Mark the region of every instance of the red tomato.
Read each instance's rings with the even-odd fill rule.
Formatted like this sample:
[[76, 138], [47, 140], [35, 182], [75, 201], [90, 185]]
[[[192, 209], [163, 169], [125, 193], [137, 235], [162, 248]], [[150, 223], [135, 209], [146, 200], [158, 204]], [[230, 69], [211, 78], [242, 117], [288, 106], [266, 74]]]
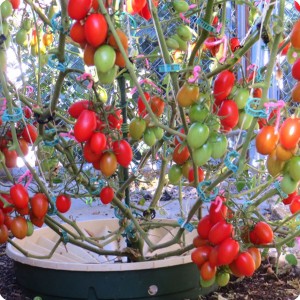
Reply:
[[90, 141], [87, 141], [83, 148], [83, 155], [86, 161], [90, 163], [93, 163], [97, 161], [101, 158], [102, 152], [99, 154], [96, 153], [92, 151]]
[[104, 149], [106, 148], [107, 144], [107, 140], [105, 134], [104, 134], [100, 132], [94, 132], [91, 137], [89, 143], [90, 141], [90, 145], [91, 151], [92, 151], [96, 154], [101, 154]]
[[256, 270], [260, 267], [261, 263], [261, 253], [259, 249], [255, 247], [251, 247], [247, 249], [247, 252], [250, 253], [250, 254], [254, 260], [255, 266], [255, 270]]
[[23, 113], [26, 119], [27, 117], [27, 119], [31, 118], [32, 114], [33, 114], [31, 109], [27, 106], [24, 106], [23, 109]]
[[0, 244], [3, 244], [7, 242], [9, 235], [8, 229], [6, 225], [5, 224], [1, 224], [3, 225], [0, 225]]
[[120, 130], [123, 122], [122, 112], [121, 109], [115, 109], [114, 112], [109, 114], [108, 117], [107, 117], [110, 128], [115, 129], [116, 129]]
[[255, 225], [253, 230], [251, 231], [250, 232], [250, 241], [254, 244], [261, 245], [265, 245], [271, 243], [273, 240], [273, 231], [271, 227], [266, 223], [262, 221], [260, 221]]
[[[286, 56], [287, 53], [290, 47], [291, 43], [289, 42], [282, 50], [280, 54], [282, 56]], [[284, 40], [279, 44], [278, 48], [282, 48], [281, 47], [285, 42], [285, 40]]]
[[147, 1], [145, 0], [126, 0], [126, 7], [129, 14], [135, 14], [142, 10], [142, 8], [146, 5]]
[[208, 241], [207, 239], [203, 239], [199, 236], [196, 236], [193, 240], [193, 244], [195, 248], [205, 245], [208, 245]]
[[235, 101], [231, 100], [224, 100], [221, 104], [219, 109], [218, 111], [218, 115], [220, 118], [220, 120], [223, 130], [227, 131], [233, 129], [238, 123], [239, 117], [239, 113], [237, 105]]
[[102, 173], [104, 176], [109, 177], [114, 174], [117, 168], [117, 159], [114, 153], [112, 152], [105, 152], [101, 157], [99, 161], [99, 168]]
[[212, 279], [216, 274], [217, 270], [216, 266], [211, 266], [208, 260], [201, 266], [200, 270], [200, 274], [202, 278], [204, 281], [208, 281]]
[[[204, 179], [204, 172], [201, 167], [196, 168], [198, 169], [198, 183], [203, 181]], [[188, 175], [188, 179], [190, 183], [193, 182], [194, 182], [194, 171], [193, 167], [189, 169]]]
[[212, 249], [214, 249], [210, 246], [208, 245], [205, 245], [198, 247], [192, 251], [191, 255], [191, 259], [198, 267], [202, 266], [204, 262], [208, 261], [209, 254]]
[[224, 221], [220, 221], [213, 225], [213, 226], [209, 232], [209, 234], [208, 238], [211, 243], [216, 245], [221, 243], [224, 240], [232, 235], [233, 229], [233, 225]]
[[27, 206], [28, 206], [29, 201], [29, 197], [27, 189], [21, 184], [14, 184], [10, 189], [10, 195], [16, 208], [20, 208], [21, 209], [26, 207]]
[[22, 133], [22, 137], [30, 144], [32, 144], [36, 141], [38, 134], [36, 127], [30, 124], [27, 124], [24, 129]]
[[56, 197], [56, 202], [55, 202], [57, 210], [61, 213], [65, 213], [66, 212], [70, 209], [71, 205], [71, 200], [70, 196], [65, 194], [62, 194]]
[[149, 6], [146, 2], [146, 5], [137, 13], [146, 20], [148, 21], [150, 20], [152, 16], [151, 17], [151, 12], [149, 8]]
[[300, 1], [298, 0], [294, 0], [294, 5], [296, 9], [296, 10], [300, 12]]
[[231, 72], [227, 70], [220, 72], [217, 76], [214, 82], [213, 89], [213, 94], [215, 99], [215, 103], [218, 107], [221, 103], [221, 102], [227, 98], [231, 92], [232, 89], [235, 81], [235, 75]]
[[298, 58], [293, 65], [291, 71], [292, 71], [292, 75], [294, 79], [299, 81], [300, 79], [300, 69], [299, 71], [300, 65], [300, 58]]
[[187, 161], [190, 156], [190, 154], [187, 146], [184, 146], [180, 144], [178, 144], [175, 148], [173, 154], [173, 161], [178, 164], [181, 165], [185, 162]]
[[81, 20], [86, 17], [87, 13], [88, 13], [92, 6], [92, 0], [69, 0], [67, 8], [68, 14], [70, 17], [71, 18], [75, 20]]
[[100, 199], [103, 204], [108, 204], [113, 200], [114, 194], [114, 190], [110, 187], [109, 186], [102, 188], [102, 189], [100, 193]]
[[231, 51], [234, 52], [240, 48], [240, 42], [238, 38], [236, 37], [234, 37], [230, 39], [229, 43]]
[[83, 111], [84, 110], [88, 109], [88, 108], [92, 107], [92, 102], [88, 100], [81, 100], [74, 103], [69, 107], [68, 112], [73, 118], [77, 119]]
[[29, 215], [30, 211], [29, 206], [24, 207], [26, 208], [16, 208], [16, 210], [18, 213], [19, 214], [22, 216]]
[[14, 205], [14, 203], [10, 195], [11, 194], [0, 194], [7, 202], [11, 204], [11, 206], [8, 206], [4, 207], [4, 205], [2, 201], [0, 199], [0, 209], [2, 209], [4, 213], [4, 214], [8, 214], [12, 212], [14, 209], [13, 203]]
[[295, 197], [296, 197], [298, 193], [296, 192], [298, 191], [294, 191], [293, 193], [287, 195], [289, 196], [281, 201], [286, 205], [292, 204], [291, 203], [294, 198]]
[[97, 120], [96, 115], [94, 111], [87, 110], [83, 110], [78, 118], [74, 127], [74, 135], [77, 141], [80, 142], [84, 142], [88, 140], [89, 140], [97, 126]]
[[210, 220], [210, 219], [209, 215], [206, 215], [200, 220], [197, 226], [197, 231], [199, 236], [203, 239], [208, 239], [209, 233], [213, 225]]
[[12, 5], [13, 9], [15, 10], [19, 8], [20, 4], [21, 1], [19, 0], [9, 0]]
[[150, 105], [153, 112], [157, 117], [159, 117], [163, 114], [165, 105], [164, 101], [159, 97], [156, 96], [152, 96], [150, 101]]
[[17, 150], [9, 150], [6, 148], [5, 147], [2, 151], [4, 155], [5, 159], [5, 164], [7, 168], [13, 168], [17, 166], [17, 161], [18, 155], [16, 151]]
[[[222, 204], [220, 209], [218, 211], [218, 208], [219, 204], [215, 201], [211, 203], [209, 210], [209, 215], [210, 221], [213, 225], [219, 222], [220, 221], [224, 221], [227, 217], [228, 213], [228, 209], [226, 205], [224, 204]], [[224, 203], [226, 200], [226, 198], [222, 196], [216, 196], [219, 197]]]
[[128, 167], [132, 160], [133, 154], [132, 149], [129, 143], [125, 140], [118, 140], [120, 141], [115, 141], [112, 143], [112, 147], [114, 152], [116, 156], [117, 162], [122, 166], [126, 168], [128, 168]]
[[5, 215], [2, 209], [0, 209], [0, 225], [3, 225], [4, 224], [5, 216]]
[[19, 140], [18, 140], [20, 148], [24, 156], [26, 156], [29, 152], [29, 147], [27, 142], [26, 142], [24, 138], [19, 138]]
[[5, 214], [4, 226], [5, 224], [8, 229], [9, 230], [10, 230], [12, 219], [11, 215], [9, 214]]
[[218, 259], [218, 265], [227, 265], [231, 263], [236, 257], [239, 251], [239, 243], [235, 240], [231, 238], [228, 238], [219, 244]]
[[[182, 138], [177, 135], [176, 135], [174, 139], [174, 145], [177, 146], [178, 144], [182, 144], [183, 140]], [[183, 127], [182, 126], [179, 130], [179, 132], [185, 134], [185, 132]]]
[[214, 246], [212, 250], [210, 251], [209, 255], [208, 260], [211, 266], [218, 266], [218, 256], [219, 246]]
[[48, 199], [46, 195], [42, 193], [37, 193], [32, 197], [30, 201], [32, 213], [38, 218], [43, 218], [47, 213], [49, 205], [49, 203]]
[[86, 43], [85, 33], [84, 26], [80, 21], [77, 21], [71, 26], [70, 31], [70, 36], [74, 42], [76, 42], [80, 44]]
[[43, 226], [44, 222], [44, 218], [38, 218], [35, 216], [34, 215], [31, 211], [29, 216], [30, 218], [30, 222], [31, 220], [32, 224], [40, 228], [41, 227]]
[[209, 37], [204, 41], [208, 43], [206, 44], [205, 42], [204, 47], [204, 51], [206, 48], [210, 52], [212, 56], [216, 56], [216, 55], [218, 52], [220, 48], [220, 44], [214, 46], [210, 46], [209, 43], [215, 42], [220, 39], [215, 37]]
[[102, 14], [98, 13], [94, 13], [94, 14], [89, 15], [86, 20], [84, 27], [86, 40], [91, 46], [96, 47], [102, 45], [105, 41], [107, 37], [108, 31], [108, 26], [104, 16]]
[[262, 128], [261, 129], [258, 133], [255, 139], [257, 152], [263, 155], [268, 155], [272, 153], [272, 152], [276, 147], [279, 137], [278, 133], [275, 132], [275, 127], [273, 126], [266, 126]]
[[300, 119], [291, 117], [285, 120], [281, 125], [279, 131], [279, 139], [280, 143], [285, 149], [289, 150], [294, 148], [298, 145], [300, 138]]
[[253, 275], [255, 270], [255, 263], [253, 258], [251, 254], [247, 252], [240, 252], [234, 262], [236, 265], [238, 272], [244, 276], [248, 276], [249, 277]]
[[295, 196], [292, 201], [289, 207], [292, 214], [294, 214], [300, 210], [300, 196], [298, 195], [299, 196]]
[[22, 238], [26, 237], [28, 228], [27, 222], [25, 218], [21, 216], [16, 216], [18, 217], [13, 218], [10, 229], [12, 233], [15, 237], [19, 239], [24, 239]]
[[291, 32], [290, 38], [291, 42], [291, 45], [297, 50], [299, 50], [300, 48], [300, 20], [296, 21]]
[[[141, 97], [139, 95], [137, 102], [138, 110], [138, 114], [140, 117], [144, 117], [147, 113], [145, 104], [143, 102]], [[151, 97], [149, 93], [148, 92], [144, 92], [144, 95], [147, 101], [148, 102], [149, 102]]]

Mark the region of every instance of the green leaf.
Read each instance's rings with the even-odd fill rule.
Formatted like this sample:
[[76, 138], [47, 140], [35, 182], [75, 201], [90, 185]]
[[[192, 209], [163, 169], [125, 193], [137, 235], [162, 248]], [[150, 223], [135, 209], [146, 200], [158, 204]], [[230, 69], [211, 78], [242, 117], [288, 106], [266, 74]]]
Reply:
[[237, 191], [240, 192], [242, 191], [246, 184], [246, 182], [244, 181], [238, 181], [236, 185]]
[[297, 266], [298, 262], [298, 261], [294, 254], [287, 254], [285, 257], [285, 259], [289, 264], [293, 266]]
[[139, 205], [143, 206], [145, 203], [146, 202], [145, 198], [141, 198], [138, 203]]
[[295, 246], [295, 239], [292, 239], [290, 242], [286, 243], [286, 246], [291, 248]]

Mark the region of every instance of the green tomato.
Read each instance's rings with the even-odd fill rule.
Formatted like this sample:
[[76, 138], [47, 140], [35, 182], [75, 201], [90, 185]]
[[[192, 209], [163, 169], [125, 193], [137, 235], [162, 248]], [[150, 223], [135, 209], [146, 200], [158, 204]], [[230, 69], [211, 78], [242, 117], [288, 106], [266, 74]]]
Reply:
[[110, 46], [105, 44], [105, 45], [100, 46], [96, 51], [94, 55], [94, 60], [95, 66], [98, 72], [105, 73], [109, 71], [114, 67], [116, 58], [116, 53], [114, 49]]
[[206, 288], [210, 287], [211, 286], [215, 283], [216, 279], [216, 276], [215, 276], [210, 280], [207, 281], [203, 280], [201, 276], [200, 277], [200, 283], [201, 287]]
[[207, 141], [209, 134], [209, 129], [207, 125], [197, 122], [192, 124], [188, 131], [187, 138], [188, 145], [193, 149], [196, 149], [200, 147]]
[[218, 159], [224, 156], [227, 150], [228, 144], [227, 136], [221, 133], [213, 132], [210, 136], [208, 140], [208, 141], [212, 146], [212, 150], [211, 157], [215, 159]]
[[31, 27], [32, 29], [32, 22], [30, 18], [25, 18], [22, 23], [21, 26], [21, 28], [27, 31], [27, 32], [30, 31]]
[[247, 102], [250, 95], [250, 91], [246, 88], [239, 88], [234, 95], [234, 96], [233, 100], [235, 101], [238, 107], [238, 109], [243, 109], [246, 105]]
[[288, 163], [288, 173], [291, 178], [292, 179], [297, 182], [300, 181], [300, 156], [295, 156], [290, 159]]
[[16, 36], [16, 42], [19, 46], [26, 47], [28, 46], [28, 35], [26, 30], [22, 28], [20, 28], [17, 33]]
[[228, 272], [224, 273], [223, 272], [219, 272], [216, 277], [216, 281], [219, 286], [222, 287], [226, 286], [229, 282], [230, 278], [230, 274]]
[[[287, 53], [286, 58], [288, 63], [292, 65], [292, 64], [296, 63], [295, 62], [299, 57], [300, 56], [298, 52], [291, 46], [290, 46]], [[294, 53], [298, 54], [294, 56]]]
[[219, 131], [220, 127], [221, 127], [221, 123], [219, 118], [217, 116], [213, 115], [212, 118], [211, 118], [207, 121], [207, 125], [212, 133], [212, 131]]
[[172, 1], [172, 4], [175, 11], [179, 13], [183, 13], [187, 11], [189, 9], [189, 5], [186, 1], [180, 0], [174, 0], [176, 1]]
[[146, 128], [145, 133], [144, 131], [143, 139], [145, 143], [146, 144], [150, 147], [152, 147], [156, 142], [156, 137], [153, 129], [151, 128]]
[[178, 164], [173, 164], [170, 168], [168, 174], [169, 182], [174, 185], [177, 185], [180, 181], [181, 178], [183, 174], [182, 175], [182, 170], [181, 166], [177, 165]]
[[116, 65], [114, 65], [111, 69], [106, 72], [97, 72], [98, 78], [101, 84], [112, 84], [116, 77], [119, 67]]
[[185, 25], [182, 24], [177, 27], [176, 32], [180, 38], [184, 41], [190, 41], [192, 38], [192, 34], [189, 26]]
[[11, 2], [9, 0], [5, 0], [4, 3], [3, 1], [0, 7], [0, 13], [2, 18], [4, 19], [12, 15], [13, 9]]
[[178, 42], [179, 46], [178, 50], [185, 51], [189, 50], [188, 49], [188, 45], [187, 42], [182, 40], [177, 34], [175, 34], [172, 36], [170, 37], [174, 39]]
[[132, 119], [132, 120], [129, 125], [129, 133], [132, 139], [137, 140], [141, 139], [146, 129], [146, 122], [144, 119], [136, 117], [137, 118]]
[[244, 111], [243, 111], [239, 113], [239, 118], [238, 122], [237, 127], [243, 130], [245, 130], [249, 129], [250, 126], [252, 122], [253, 118], [254, 117], [248, 114]]
[[290, 174], [285, 174], [284, 173], [283, 178], [280, 183], [280, 186], [283, 192], [287, 194], [291, 194], [292, 193], [297, 189], [298, 183], [298, 182], [293, 180], [289, 175]]
[[27, 220], [27, 236], [31, 236], [32, 235], [34, 231], [34, 227], [31, 221]]
[[196, 165], [197, 166], [201, 166], [208, 162], [209, 158], [210, 159], [212, 152], [212, 145], [208, 142], [201, 147], [194, 150], [194, 162]]
[[172, 39], [171, 37], [167, 39], [166, 42], [168, 48], [175, 50], [179, 49], [179, 45], [178, 41], [173, 38]]
[[155, 136], [157, 140], [161, 140], [163, 138], [164, 134], [164, 130], [162, 128], [158, 127], [154, 127], [151, 129], [153, 129]]
[[197, 103], [196, 103], [192, 105], [191, 106], [189, 109], [189, 117], [191, 122], [199, 122], [201, 123], [206, 120], [207, 116], [208, 118], [209, 111], [208, 107], [205, 105]]
[[104, 103], [106, 103], [108, 99], [108, 96], [106, 90], [104, 88], [100, 88], [98, 92], [100, 100]]

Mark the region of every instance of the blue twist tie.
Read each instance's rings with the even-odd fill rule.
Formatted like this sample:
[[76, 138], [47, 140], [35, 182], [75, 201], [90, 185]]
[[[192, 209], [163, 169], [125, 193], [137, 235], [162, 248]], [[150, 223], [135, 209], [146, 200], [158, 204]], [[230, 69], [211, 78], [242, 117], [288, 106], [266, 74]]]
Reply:
[[52, 215], [56, 215], [57, 213], [57, 209], [55, 204], [56, 202], [56, 197], [54, 196], [52, 196], [51, 199], [53, 203], [52, 209], [50, 210], [48, 210], [47, 215], [51, 216]]
[[163, 135], [163, 140], [165, 141], [169, 141], [174, 137], [171, 135], [169, 136]]
[[186, 223], [183, 218], [179, 218], [178, 221], [178, 223], [181, 227], [182, 228], [186, 229], [188, 232], [192, 232], [194, 230], [194, 226], [190, 223]]
[[63, 230], [61, 233], [62, 235], [64, 245], [65, 243], [66, 245], [69, 241], [69, 238], [67, 232]]
[[200, 27], [209, 32], [211, 32], [216, 33], [216, 29], [201, 18], [198, 18], [196, 22]]
[[163, 65], [159, 65], [158, 68], [159, 72], [162, 73], [176, 72], [180, 71], [180, 65], [178, 64], [165, 64]]
[[211, 181], [203, 181], [198, 184], [197, 189], [198, 196], [202, 199], [203, 202], [210, 202], [215, 199], [219, 192], [219, 190], [216, 186], [213, 190], [213, 193], [207, 197], [204, 191], [202, 189], [203, 186], [209, 186], [211, 183]]
[[262, 110], [257, 110], [253, 108], [252, 109], [252, 105], [259, 105], [261, 100], [260, 98], [253, 98], [249, 97], [245, 107], [245, 112], [250, 115], [257, 118], [261, 118], [266, 119], [268, 117], [265, 111], [266, 110], [260, 109]]
[[93, 195], [97, 195], [95, 196], [99, 195], [102, 189], [105, 185], [105, 181], [103, 180], [98, 180], [98, 178], [96, 177], [94, 177], [89, 180], [93, 183], [97, 182], [95, 181], [99, 181], [98, 184], [98, 188], [95, 190], [94, 191], [90, 190], [88, 191]]
[[286, 193], [282, 191], [280, 184], [280, 183], [279, 181], [275, 181], [274, 184], [274, 186], [278, 192], [280, 196], [284, 199], [288, 197], [288, 193], [287, 195]]
[[136, 36], [137, 24], [137, 23], [134, 17], [132, 16], [128, 13], [123, 11], [122, 13], [121, 11], [121, 17], [123, 16], [127, 16], [129, 18], [129, 22], [130, 24], [133, 28], [133, 34], [130, 35], [135, 36]]
[[69, 29], [66, 31], [64, 31], [64, 29], [62, 25], [57, 22], [57, 19], [61, 17], [61, 13], [60, 11], [53, 15], [53, 16], [50, 21], [52, 29], [52, 32], [59, 31], [60, 31], [65, 34], [68, 34], [69, 33]]
[[166, 156], [168, 156], [172, 154], [173, 154], [174, 150], [173, 148], [168, 148], [166, 151]]
[[62, 72], [65, 72], [66, 70], [67, 62], [62, 63], [57, 61], [55, 60], [57, 60], [57, 56], [54, 54], [50, 56], [49, 55], [48, 61], [48, 65], [52, 68], [56, 69]]
[[137, 235], [135, 235], [135, 231], [134, 226], [132, 221], [130, 221], [129, 225], [125, 228], [125, 232], [127, 236], [127, 237], [132, 238], [133, 238]]
[[[123, 220], [124, 218], [124, 216], [120, 209], [118, 207], [114, 207], [114, 213], [116, 217], [120, 220]], [[123, 205], [127, 208], [130, 208], [125, 204]]]
[[2, 121], [5, 122], [15, 122], [15, 123], [21, 120], [23, 116], [23, 111], [22, 109], [18, 107], [14, 107], [13, 110], [13, 114], [9, 114], [8, 111], [9, 110], [5, 110], [2, 116]]
[[255, 78], [255, 82], [260, 82], [264, 81], [264, 76], [261, 74], [262, 68], [259, 68], [257, 72], [257, 74]]
[[227, 154], [224, 162], [227, 168], [233, 172], [236, 173], [238, 170], [238, 166], [234, 164], [231, 160], [233, 158], [237, 158], [241, 155], [236, 151], [234, 150], [227, 153]]

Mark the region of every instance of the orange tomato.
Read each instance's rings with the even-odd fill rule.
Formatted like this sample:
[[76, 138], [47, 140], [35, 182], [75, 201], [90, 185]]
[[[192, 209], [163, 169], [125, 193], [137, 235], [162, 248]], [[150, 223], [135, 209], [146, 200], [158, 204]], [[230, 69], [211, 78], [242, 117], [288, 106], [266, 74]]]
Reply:
[[[298, 81], [295, 85], [292, 90], [291, 96], [293, 101], [298, 102], [300, 102], [300, 81]], [[300, 36], [300, 32], [299, 30], [299, 34]]]
[[263, 155], [267, 155], [272, 153], [272, 152], [276, 147], [279, 137], [278, 133], [275, 132], [275, 127], [271, 126], [264, 126], [259, 132], [256, 137], [256, 146], [257, 152]]
[[188, 84], [190, 83], [184, 83], [182, 87], [179, 90], [176, 96], [176, 100], [181, 107], [186, 107], [191, 106], [191, 105], [199, 100], [200, 91], [198, 85]]
[[291, 42], [292, 47], [296, 49], [296, 50], [300, 50], [300, 20], [296, 21], [291, 32], [290, 40]]

